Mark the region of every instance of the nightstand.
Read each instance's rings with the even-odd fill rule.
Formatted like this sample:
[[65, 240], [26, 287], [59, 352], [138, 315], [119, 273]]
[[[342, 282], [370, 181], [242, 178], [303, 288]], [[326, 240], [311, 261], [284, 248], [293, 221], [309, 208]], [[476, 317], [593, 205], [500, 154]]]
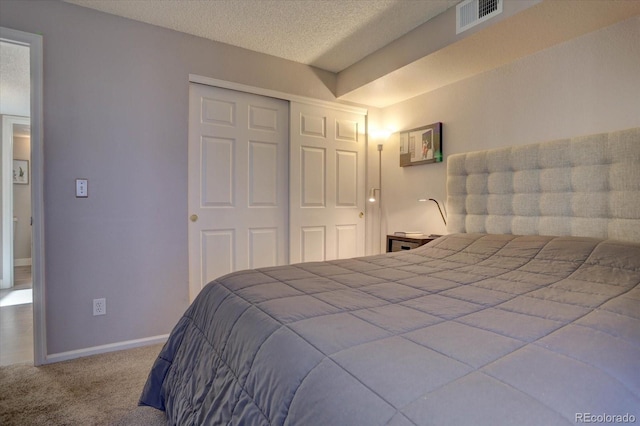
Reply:
[[425, 235], [413, 236], [409, 237], [396, 235], [387, 235], [387, 252], [393, 252], [405, 250], [410, 250], [416, 248], [425, 244], [439, 237], [439, 235]]

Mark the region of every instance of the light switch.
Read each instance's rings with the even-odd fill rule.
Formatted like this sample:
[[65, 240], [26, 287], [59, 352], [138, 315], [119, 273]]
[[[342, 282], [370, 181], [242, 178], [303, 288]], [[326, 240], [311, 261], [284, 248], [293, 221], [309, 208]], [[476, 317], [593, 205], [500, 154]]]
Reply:
[[76, 179], [76, 198], [88, 198], [88, 180], [86, 179]]

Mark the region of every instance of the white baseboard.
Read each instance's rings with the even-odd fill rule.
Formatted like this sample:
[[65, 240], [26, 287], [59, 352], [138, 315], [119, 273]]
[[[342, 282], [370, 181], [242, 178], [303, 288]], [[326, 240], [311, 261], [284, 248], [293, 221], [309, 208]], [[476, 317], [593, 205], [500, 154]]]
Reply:
[[20, 259], [14, 259], [14, 267], [21, 266], [31, 266], [32, 264], [32, 258], [22, 258]]
[[167, 333], [166, 335], [162, 335], [139, 339], [120, 342], [71, 351], [46, 355], [45, 360], [43, 364], [49, 364], [73, 359], [88, 356], [116, 351], [151, 345], [166, 342], [169, 336]]

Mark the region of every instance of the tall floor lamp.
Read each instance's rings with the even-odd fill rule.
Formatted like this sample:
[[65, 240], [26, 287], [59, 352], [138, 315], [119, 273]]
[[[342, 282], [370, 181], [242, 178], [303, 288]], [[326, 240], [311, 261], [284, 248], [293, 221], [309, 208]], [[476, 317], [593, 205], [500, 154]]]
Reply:
[[[378, 188], [372, 187], [369, 190], [369, 202], [375, 202], [381, 198], [381, 183], [382, 179], [381, 175], [382, 171], [382, 159], [381, 155], [383, 148], [383, 144], [378, 144], [377, 147], [379, 155], [378, 178], [379, 176], [378, 184]], [[378, 193], [378, 198], [376, 198], [376, 190]]]
[[[381, 197], [382, 175], [382, 155], [383, 145], [378, 143], [377, 147], [379, 159], [378, 172], [378, 188], [372, 187], [369, 190], [369, 202], [373, 203], [374, 202], [378, 201], [381, 206]], [[382, 211], [379, 207], [380, 212], [379, 217], [379, 230], [378, 234], [380, 239], [382, 234]], [[381, 242], [377, 245], [381, 248]], [[378, 195], [376, 198], [376, 192], [377, 191]]]

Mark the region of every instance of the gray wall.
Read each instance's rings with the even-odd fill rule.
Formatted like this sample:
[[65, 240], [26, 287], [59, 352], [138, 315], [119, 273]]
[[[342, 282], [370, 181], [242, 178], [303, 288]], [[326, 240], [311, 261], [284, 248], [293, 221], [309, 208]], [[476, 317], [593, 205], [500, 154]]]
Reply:
[[[624, 21], [547, 49], [507, 65], [384, 109], [381, 125], [399, 130], [409, 129], [440, 121], [444, 123], [443, 147], [445, 158], [454, 153], [530, 143], [640, 126], [640, 17], [636, 16]], [[385, 218], [383, 233], [409, 229], [421, 230], [427, 233], [445, 233], [446, 229], [433, 203], [418, 203], [416, 199], [427, 195], [444, 202], [446, 198], [446, 163], [431, 164], [400, 168], [398, 156], [398, 139], [396, 135], [387, 141], [383, 154], [383, 191], [386, 195], [384, 206]], [[370, 145], [369, 154], [372, 160], [375, 147]]]
[[[43, 35], [44, 57], [44, 197], [46, 264], [47, 353], [52, 354], [168, 333], [188, 305], [187, 196], [188, 77], [190, 73], [326, 100], [334, 100], [331, 89], [335, 83], [335, 75], [309, 67], [56, 1], [0, 1], [0, 26]], [[75, 199], [74, 180], [80, 177], [89, 179], [89, 199]], [[92, 298], [107, 298], [107, 316], [92, 317]]]

